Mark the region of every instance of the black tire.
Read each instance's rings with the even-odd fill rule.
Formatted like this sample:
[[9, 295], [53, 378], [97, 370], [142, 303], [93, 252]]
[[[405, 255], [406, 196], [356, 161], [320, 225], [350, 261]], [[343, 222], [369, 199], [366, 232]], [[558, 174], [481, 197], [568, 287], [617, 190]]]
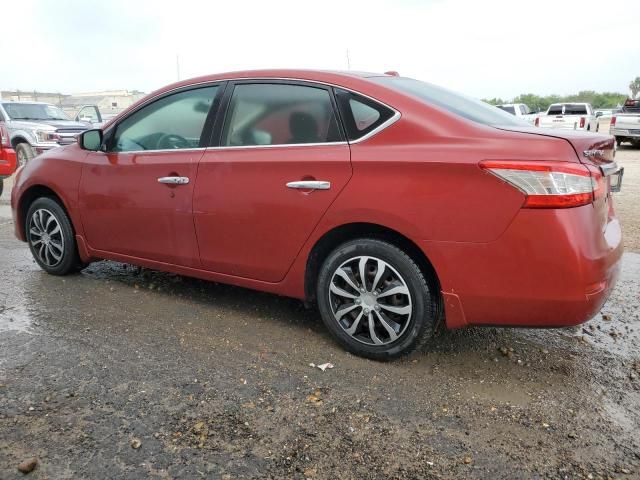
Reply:
[[18, 166], [23, 166], [35, 157], [33, 150], [29, 144], [25, 143], [18, 143], [15, 149], [16, 153]]
[[632, 147], [638, 149], [640, 149], [640, 141], [633, 141], [632, 143]]
[[[40, 197], [32, 203], [25, 218], [25, 229], [27, 241], [33, 257], [40, 267], [48, 273], [55, 275], [66, 275], [79, 270], [82, 266], [78, 253], [73, 227], [67, 214], [60, 204], [54, 199], [47, 197]], [[56, 232], [56, 223], [60, 230]], [[46, 239], [42, 235], [46, 233]], [[54, 220], [50, 221], [51, 216]]]
[[0, 178], [0, 196], [2, 195], [3, 191], [3, 189], [4, 179]]
[[[358, 239], [344, 243], [327, 256], [321, 268], [317, 285], [317, 299], [322, 319], [333, 337], [347, 350], [356, 355], [377, 360], [389, 360], [408, 354], [424, 345], [435, 333], [438, 319], [435, 295], [436, 289], [425, 277], [418, 265], [403, 251], [394, 245], [385, 241], [376, 239]], [[336, 295], [330, 290], [332, 281], [342, 282], [343, 276], [336, 273], [340, 269], [351, 273], [356, 286], [360, 285], [360, 268], [355, 273], [349, 262], [358, 262], [361, 257], [371, 257], [365, 261], [365, 292], [360, 288], [359, 298], [352, 300]], [[387, 303], [390, 296], [392, 301], [398, 297], [408, 305], [401, 307], [410, 311], [406, 320], [380, 306], [398, 308]], [[386, 320], [394, 319], [386, 325], [399, 325], [393, 329], [397, 336], [394, 340], [390, 331], [383, 328], [380, 313], [385, 315]], [[334, 311], [339, 312], [339, 308], [353, 306], [356, 302], [361, 306], [354, 307], [353, 313], [345, 314], [339, 319], [334, 316]], [[374, 288], [376, 281], [371, 279], [377, 275], [379, 260], [386, 264], [378, 281], [384, 288]], [[381, 300], [386, 291], [390, 290], [394, 285], [398, 285], [409, 294], [388, 295]], [[370, 327], [368, 318], [364, 319], [364, 312], [368, 310], [376, 323], [373, 336], [367, 331]], [[342, 287], [352, 293], [359, 291], [345, 283]], [[380, 339], [387, 336], [384, 344], [374, 344], [373, 338]], [[346, 332], [358, 323], [357, 330], [350, 334]], [[355, 321], [362, 311], [361, 323]], [[394, 276], [398, 276], [398, 280], [393, 280]], [[380, 296], [372, 299], [371, 295]], [[339, 303], [344, 298], [345, 304]], [[349, 321], [353, 322], [347, 327]]]

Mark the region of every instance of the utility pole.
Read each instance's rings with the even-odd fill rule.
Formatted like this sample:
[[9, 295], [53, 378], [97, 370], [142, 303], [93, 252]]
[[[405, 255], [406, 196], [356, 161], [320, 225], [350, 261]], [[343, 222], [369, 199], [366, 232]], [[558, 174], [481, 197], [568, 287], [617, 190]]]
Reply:
[[179, 82], [180, 78], [180, 69], [179, 56], [180, 55], [176, 54], [176, 69], [177, 79]]

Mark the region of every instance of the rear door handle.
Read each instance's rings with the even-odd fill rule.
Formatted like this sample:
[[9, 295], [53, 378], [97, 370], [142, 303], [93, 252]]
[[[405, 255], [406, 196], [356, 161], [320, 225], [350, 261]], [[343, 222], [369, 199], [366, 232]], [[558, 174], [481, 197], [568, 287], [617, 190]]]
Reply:
[[314, 180], [310, 181], [297, 181], [289, 182], [285, 185], [289, 188], [295, 189], [314, 190], [326, 190], [330, 189], [331, 185], [330, 181], [319, 181]]
[[189, 180], [190, 181], [188, 177], [174, 176], [168, 176], [166, 177], [161, 177], [157, 180], [159, 183], [173, 185], [184, 185], [189, 184]]

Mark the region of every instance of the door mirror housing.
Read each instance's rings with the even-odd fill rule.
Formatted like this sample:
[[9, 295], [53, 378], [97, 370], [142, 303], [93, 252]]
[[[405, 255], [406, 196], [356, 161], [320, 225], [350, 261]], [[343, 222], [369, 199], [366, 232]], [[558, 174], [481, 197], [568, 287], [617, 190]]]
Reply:
[[101, 148], [103, 140], [103, 134], [102, 130], [98, 129], [92, 129], [81, 133], [78, 137], [78, 143], [82, 149], [92, 151], [99, 151]]

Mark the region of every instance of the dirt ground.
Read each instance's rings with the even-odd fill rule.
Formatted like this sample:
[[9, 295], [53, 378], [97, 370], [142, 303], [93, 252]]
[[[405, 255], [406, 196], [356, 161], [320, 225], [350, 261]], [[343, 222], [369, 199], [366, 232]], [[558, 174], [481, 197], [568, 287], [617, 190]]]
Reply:
[[[5, 192], [0, 212], [0, 480], [24, 477], [16, 468], [23, 460], [36, 456], [39, 465], [27, 476], [36, 479], [107, 478], [176, 478], [415, 479], [640, 478], [640, 150], [621, 147], [616, 158], [626, 169], [622, 192], [616, 196], [617, 210], [623, 221], [626, 248], [622, 277], [613, 295], [597, 318], [578, 328], [554, 330], [476, 328], [442, 333], [428, 349], [399, 362], [379, 363], [348, 355], [330, 339], [315, 310], [305, 310], [299, 301], [108, 262], [96, 263], [74, 277], [58, 278], [42, 273], [32, 260], [27, 247], [14, 238]], [[323, 372], [308, 364], [330, 362], [336, 366]]]

